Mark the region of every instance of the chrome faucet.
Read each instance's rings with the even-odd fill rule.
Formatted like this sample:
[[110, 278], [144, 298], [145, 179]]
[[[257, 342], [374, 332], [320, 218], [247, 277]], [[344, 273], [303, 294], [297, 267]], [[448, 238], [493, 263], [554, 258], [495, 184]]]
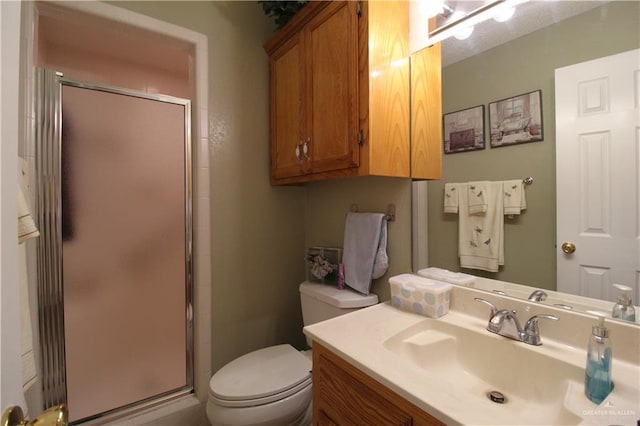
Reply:
[[546, 300], [548, 295], [544, 291], [540, 290], [536, 290], [532, 292], [528, 298], [528, 300], [538, 302]]
[[489, 306], [491, 310], [491, 315], [487, 326], [487, 330], [502, 336], [536, 346], [542, 344], [539, 332], [538, 323], [539, 319], [559, 320], [556, 316], [552, 315], [542, 314], [533, 316], [528, 320], [522, 329], [520, 325], [515, 310], [498, 310], [490, 301], [480, 298], [473, 299]]

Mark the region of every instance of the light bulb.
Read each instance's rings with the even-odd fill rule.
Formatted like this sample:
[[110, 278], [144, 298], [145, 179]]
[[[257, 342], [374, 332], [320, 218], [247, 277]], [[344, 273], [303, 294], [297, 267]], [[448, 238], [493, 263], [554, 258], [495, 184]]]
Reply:
[[473, 33], [474, 27], [473, 25], [469, 25], [461, 28], [454, 34], [454, 37], [459, 40], [464, 40], [466, 39]]
[[504, 8], [500, 10], [494, 15], [493, 19], [498, 22], [504, 22], [508, 20], [513, 16], [515, 12], [515, 8], [513, 7], [507, 7], [509, 8]]
[[434, 17], [439, 14], [443, 12], [444, 8], [444, 0], [421, 0], [419, 7], [419, 9], [423, 16], [430, 18]]

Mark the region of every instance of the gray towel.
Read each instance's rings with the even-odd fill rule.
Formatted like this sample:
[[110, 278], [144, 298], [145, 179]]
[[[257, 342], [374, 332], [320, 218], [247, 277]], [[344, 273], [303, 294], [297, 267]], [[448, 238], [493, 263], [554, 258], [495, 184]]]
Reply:
[[348, 286], [357, 291], [366, 295], [369, 294], [370, 290], [374, 265], [379, 246], [382, 226], [386, 225], [384, 213], [355, 213], [349, 212], [346, 219], [343, 250], [343, 260], [345, 275], [345, 282]]

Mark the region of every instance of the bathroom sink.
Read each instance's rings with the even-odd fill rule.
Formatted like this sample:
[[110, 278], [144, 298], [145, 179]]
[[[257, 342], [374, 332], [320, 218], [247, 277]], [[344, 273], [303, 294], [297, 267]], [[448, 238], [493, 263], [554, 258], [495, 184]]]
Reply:
[[492, 334], [476, 324], [469, 328], [433, 319], [425, 319], [396, 334], [385, 341], [383, 346], [397, 356], [399, 362], [413, 366], [419, 374], [424, 374], [425, 386], [434, 386], [454, 395], [461, 404], [473, 404], [482, 408], [477, 413], [477, 424], [501, 423], [500, 419], [521, 424], [579, 424], [582, 418], [565, 408], [564, 400], [582, 389], [584, 369], [545, 354], [538, 348]]

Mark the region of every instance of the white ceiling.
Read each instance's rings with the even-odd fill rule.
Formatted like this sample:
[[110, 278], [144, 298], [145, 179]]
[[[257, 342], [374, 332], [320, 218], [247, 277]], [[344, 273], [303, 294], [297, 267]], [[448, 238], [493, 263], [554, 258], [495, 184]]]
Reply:
[[442, 66], [444, 67], [467, 58], [484, 51], [547, 26], [554, 24], [570, 17], [607, 3], [607, 1], [563, 0], [558, 1], [550, 0], [532, 0], [518, 6], [514, 15], [509, 21], [501, 23], [491, 20], [478, 24], [469, 38], [465, 40], [458, 40], [453, 37], [442, 41]]

